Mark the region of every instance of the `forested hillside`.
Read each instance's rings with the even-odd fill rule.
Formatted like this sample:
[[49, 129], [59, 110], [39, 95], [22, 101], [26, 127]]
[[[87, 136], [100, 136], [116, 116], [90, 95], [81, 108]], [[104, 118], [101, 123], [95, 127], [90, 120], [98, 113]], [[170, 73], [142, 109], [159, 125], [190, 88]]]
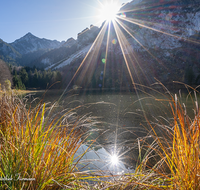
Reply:
[[16, 89], [46, 89], [50, 88], [52, 89], [61, 88], [62, 82], [62, 77], [59, 71], [51, 71], [50, 69], [46, 71], [47, 70], [40, 70], [35, 67], [32, 68], [28, 67], [11, 67], [11, 69], [13, 77], [13, 84]]

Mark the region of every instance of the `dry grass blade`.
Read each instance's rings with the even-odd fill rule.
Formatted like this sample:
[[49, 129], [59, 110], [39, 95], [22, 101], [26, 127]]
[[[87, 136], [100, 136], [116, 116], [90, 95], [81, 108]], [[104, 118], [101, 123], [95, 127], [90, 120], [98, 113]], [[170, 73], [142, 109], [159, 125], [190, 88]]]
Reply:
[[[198, 108], [198, 104], [196, 100], [196, 107], [194, 113], [194, 117], [190, 118], [187, 114], [184, 103], [182, 107], [176, 95], [175, 94], [175, 98], [171, 97], [171, 102], [169, 103], [173, 119], [169, 127], [161, 124], [157, 125], [166, 131], [162, 137], [159, 136], [156, 131], [154, 126], [149, 123], [153, 132], [152, 136], [156, 141], [157, 146], [150, 146], [153, 151], [158, 155], [159, 159], [156, 164], [154, 168], [151, 168], [157, 175], [166, 180], [164, 187], [166, 184], [168, 189], [184, 189], [182, 190], [191, 189], [200, 189], [200, 161], [200, 152], [199, 148], [200, 144], [200, 114]], [[141, 163], [145, 165], [147, 163]], [[171, 130], [169, 130], [171, 125]]]
[[[0, 99], [0, 144], [1, 142], [0, 159], [1, 164], [0, 171], [1, 180], [0, 183], [1, 189], [56, 189], [60, 189], [66, 185], [72, 187], [77, 187], [77, 182], [82, 173], [75, 172], [75, 168], [73, 162], [75, 153], [81, 145], [81, 125], [92, 123], [85, 118], [82, 120], [73, 120], [70, 124], [66, 118], [72, 117], [73, 114], [69, 111], [61, 116], [53, 116], [48, 114], [48, 111], [52, 109], [45, 106], [46, 105], [40, 103], [36, 108], [31, 111], [26, 109], [26, 107], [21, 100], [14, 96], [5, 94]], [[50, 117], [46, 117], [47, 114]]]

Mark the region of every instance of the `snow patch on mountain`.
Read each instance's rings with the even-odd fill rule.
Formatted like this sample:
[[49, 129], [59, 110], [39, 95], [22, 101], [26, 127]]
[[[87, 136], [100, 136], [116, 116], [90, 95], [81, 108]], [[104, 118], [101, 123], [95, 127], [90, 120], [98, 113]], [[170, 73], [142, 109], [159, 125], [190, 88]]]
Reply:
[[63, 67], [69, 64], [73, 61], [79, 58], [81, 58], [85, 57], [87, 53], [90, 49], [91, 48], [91, 44], [87, 46], [82, 49], [74, 54], [73, 54], [68, 58], [64, 61], [59, 64], [59, 63], [52, 64], [52, 65], [46, 68], [47, 71], [49, 68], [58, 69]]
[[45, 58], [41, 60], [42, 63], [46, 65], [51, 65], [51, 62], [49, 58]]

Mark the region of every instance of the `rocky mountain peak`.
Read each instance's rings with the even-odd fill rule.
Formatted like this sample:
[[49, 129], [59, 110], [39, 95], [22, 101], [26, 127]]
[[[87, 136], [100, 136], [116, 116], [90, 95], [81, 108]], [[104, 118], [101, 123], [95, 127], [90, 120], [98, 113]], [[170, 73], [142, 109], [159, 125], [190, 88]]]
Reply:
[[29, 32], [22, 37], [14, 41], [12, 44], [16, 44], [20, 42], [34, 40], [40, 39], [32, 34], [32, 33]]
[[[200, 68], [199, 63], [200, 41], [200, 6], [199, 0], [133, 0], [123, 6], [120, 12], [119, 18], [121, 25], [118, 32], [124, 34], [120, 36], [123, 50], [125, 55], [135, 53], [140, 61], [140, 65], [137, 70], [138, 73], [144, 73], [147, 79], [154, 82], [154, 77], [167, 84], [169, 80], [186, 81], [188, 68], [193, 69], [195, 74], [196, 80], [200, 82]], [[36, 37], [29, 32], [25, 36], [11, 44], [12, 48], [7, 45], [0, 47], [0, 52], [13, 52], [8, 55], [14, 59], [16, 54], [13, 49], [18, 51], [22, 55], [30, 52], [34, 54], [34, 61], [30, 62], [30, 65], [42, 65], [48, 68], [57, 69], [62, 69], [66, 68], [72, 71], [74, 66], [78, 67], [89, 50], [94, 51], [95, 45], [92, 49], [91, 46], [105, 23], [105, 21], [100, 28], [92, 25], [78, 34], [77, 40], [71, 38], [64, 42], [53, 41]], [[117, 61], [123, 66], [123, 55], [117, 35], [114, 27], [111, 23], [109, 41], [108, 43], [107, 38], [108, 31], [106, 31], [101, 43], [97, 44], [98, 48], [98, 52], [96, 60], [92, 59], [93, 64], [101, 65], [102, 60], [105, 56], [106, 46], [109, 42], [108, 57], [111, 61], [110, 65], [115, 65]], [[34, 51], [43, 50], [40, 55], [35, 56]], [[26, 59], [30, 59], [29, 54]], [[153, 74], [148, 74], [153, 72]]]
[[30, 32], [27, 33], [27, 34], [22, 37], [23, 38], [30, 38], [37, 37], [35, 36]]
[[33, 52], [40, 50], [53, 49], [60, 47], [62, 44], [61, 42], [54, 40], [50, 40], [42, 38], [42, 39], [35, 36], [31, 33], [29, 32], [24, 36], [19, 39], [18, 39], [12, 43], [11, 42], [11, 46], [15, 49], [21, 54], [23, 55], [28, 53]]
[[76, 44], [77, 41], [73, 38], [72, 37], [70, 38], [65, 42], [61, 45], [63, 46], [68, 47], [74, 46], [72, 45]]
[[[186, 1], [188, 0], [134, 0], [121, 7], [119, 20], [121, 24], [118, 33], [123, 33], [121, 40], [124, 39], [124, 42], [121, 42], [124, 53], [131, 55], [133, 51], [137, 56], [140, 63], [136, 72], [141, 73], [140, 78], [143, 78], [142, 73], [145, 74], [147, 80], [153, 83], [155, 78], [156, 78], [166, 84], [172, 80], [188, 82], [188, 68], [194, 71], [194, 79], [196, 83], [200, 80], [199, 54], [200, 50], [199, 42], [200, 36], [200, 2], [196, 0]], [[87, 28], [78, 34], [78, 50], [68, 57], [49, 66], [54, 69], [60, 69], [65, 67], [70, 69], [70, 64], [79, 66], [79, 64], [87, 53], [92, 44], [98, 35], [99, 29], [93, 31], [96, 27], [91, 26], [90, 28]], [[109, 59], [123, 60], [122, 52], [115, 32], [114, 27], [110, 27], [110, 45], [108, 49], [108, 54], [112, 55]], [[105, 37], [99, 45], [99, 53], [100, 57], [96, 60], [92, 59], [94, 65], [100, 63], [106, 49], [107, 39], [105, 34]], [[112, 65], [116, 64], [116, 61], [112, 61]]]

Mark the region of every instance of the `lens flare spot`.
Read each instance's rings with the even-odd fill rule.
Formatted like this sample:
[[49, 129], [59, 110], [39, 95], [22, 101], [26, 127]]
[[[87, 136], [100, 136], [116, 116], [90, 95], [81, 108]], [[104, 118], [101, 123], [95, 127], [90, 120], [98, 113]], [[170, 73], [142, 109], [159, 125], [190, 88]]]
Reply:
[[120, 16], [120, 17], [125, 18], [126, 18], [126, 14], [125, 13], [121, 13]]
[[106, 64], [104, 63], [106, 63], [106, 59], [104, 57], [102, 60], [102, 63]]
[[113, 39], [112, 42], [114, 45], [118, 42], [117, 41], [116, 39]]
[[110, 158], [112, 166], [113, 165], [117, 165], [119, 162], [118, 156], [116, 155], [112, 155]]

